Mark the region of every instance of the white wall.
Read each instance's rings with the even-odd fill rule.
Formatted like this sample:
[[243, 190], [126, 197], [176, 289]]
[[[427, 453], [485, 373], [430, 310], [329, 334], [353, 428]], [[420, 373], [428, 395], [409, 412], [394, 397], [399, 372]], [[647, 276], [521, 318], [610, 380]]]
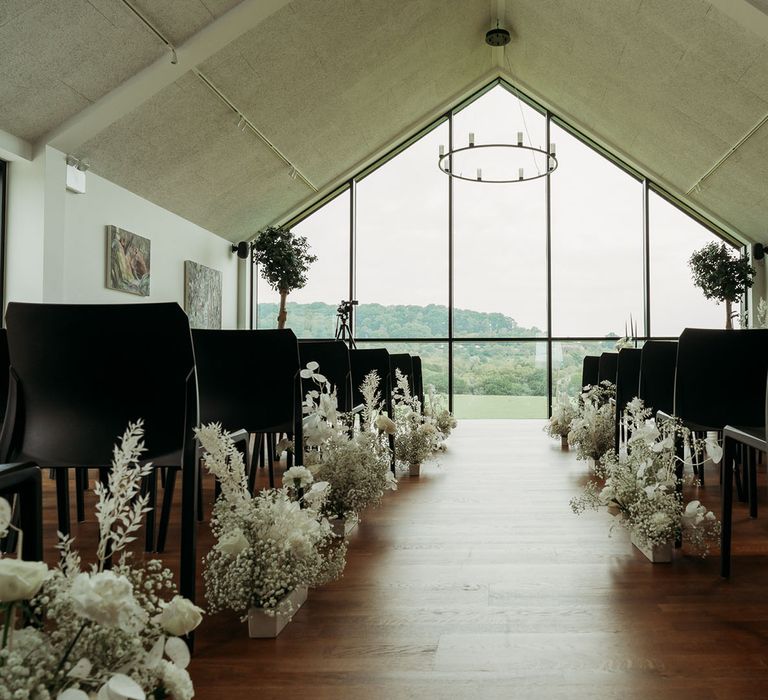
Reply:
[[[14, 300], [82, 303], [118, 303], [176, 301], [184, 307], [184, 260], [192, 260], [223, 272], [222, 328], [238, 327], [238, 263], [228, 241], [90, 172], [87, 176], [86, 195], [65, 191], [65, 156], [50, 147], [32, 163], [13, 163], [9, 172], [7, 300]], [[151, 277], [149, 297], [140, 297], [106, 288], [106, 225], [121, 227], [151, 240]]]
[[44, 155], [33, 161], [18, 160], [9, 162], [7, 198], [6, 278], [5, 287], [6, 299], [18, 301], [39, 302], [43, 300], [44, 202]]

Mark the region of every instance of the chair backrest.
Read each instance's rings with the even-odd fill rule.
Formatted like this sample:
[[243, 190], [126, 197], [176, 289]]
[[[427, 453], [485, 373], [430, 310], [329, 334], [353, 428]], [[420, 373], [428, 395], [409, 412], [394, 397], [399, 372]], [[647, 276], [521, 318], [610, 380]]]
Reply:
[[412, 365], [413, 377], [414, 393], [419, 400], [423, 411], [424, 403], [424, 388], [423, 384], [422, 361], [419, 355], [412, 355]]
[[414, 388], [413, 369], [412, 356], [408, 353], [394, 353], [390, 354], [391, 376], [393, 391], [397, 385], [396, 369], [399, 369], [402, 374], [407, 378], [409, 388], [412, 394], [414, 394]]
[[624, 348], [619, 351], [618, 356], [616, 376], [616, 400], [615, 423], [615, 448], [618, 453], [620, 441], [620, 427], [623, 414], [628, 403], [638, 396], [640, 368], [642, 350], [634, 348]]
[[618, 353], [614, 352], [605, 352], [600, 355], [598, 373], [598, 382], [608, 381], [615, 385], [616, 382], [616, 377], [618, 361]]
[[0, 440], [3, 461], [31, 460], [41, 466], [107, 466], [111, 463], [113, 446], [130, 421], [144, 419], [146, 453], [142, 456], [159, 463], [161, 457], [180, 452], [198, 419], [194, 356], [187, 316], [176, 303], [102, 305], [88, 305], [9, 303], [6, 315], [11, 372], [8, 409]]
[[380, 379], [380, 389], [384, 406], [390, 416], [392, 415], [392, 409], [391, 392], [392, 394], [390, 355], [386, 349], [351, 349], [349, 353], [351, 366], [352, 396], [353, 405], [358, 405], [364, 402], [360, 387], [366, 376], [372, 371], [376, 371]]
[[641, 358], [638, 396], [643, 400], [646, 407], [652, 409], [654, 416], [660, 410], [668, 414], [673, 414], [674, 402], [675, 370], [677, 358], [678, 343], [674, 341], [662, 341], [650, 340], [645, 342], [641, 351]]
[[600, 356], [585, 356], [583, 361], [581, 387], [597, 385], [599, 381], [599, 368]]
[[[15, 496], [18, 513], [18, 526], [24, 534], [22, 558], [29, 561], [41, 561], [43, 557], [42, 538], [43, 523], [42, 518], [42, 489], [41, 472], [38, 467], [30, 463], [0, 464], [0, 495], [13, 504]], [[8, 540], [15, 539], [9, 536]]]
[[[299, 345], [299, 353], [302, 368], [306, 367], [308, 362], [313, 361], [319, 363], [319, 372], [326, 377], [336, 389], [338, 406], [340, 411], [346, 412], [352, 409], [351, 370], [349, 350], [345, 342], [338, 340], [325, 341], [311, 340], [300, 340]], [[306, 391], [317, 388], [311, 380], [302, 380], [302, 396], [306, 395]]]
[[768, 375], [768, 329], [739, 330], [685, 329], [679, 338], [675, 381], [674, 414], [688, 423], [719, 430], [727, 424], [748, 427], [764, 426], [765, 422], [766, 398], [766, 379]]
[[192, 330], [197, 367], [200, 402], [201, 422], [219, 421], [229, 431], [244, 429], [250, 432], [294, 432], [295, 423], [301, 418], [301, 394], [299, 388], [299, 373], [300, 365], [298, 343], [295, 335], [291, 329], [275, 330]]

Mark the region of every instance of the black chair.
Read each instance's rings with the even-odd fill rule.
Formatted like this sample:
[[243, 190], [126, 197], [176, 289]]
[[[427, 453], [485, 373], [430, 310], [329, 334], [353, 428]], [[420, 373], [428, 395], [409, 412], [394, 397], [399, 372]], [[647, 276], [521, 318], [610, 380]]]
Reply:
[[7, 332], [4, 328], [0, 330], [0, 424], [2, 421], [6, 411], [7, 405], [9, 381], [9, 372], [10, 362], [7, 337]]
[[393, 392], [397, 385], [396, 369], [399, 370], [407, 379], [409, 389], [412, 395], [414, 394], [414, 377], [412, 356], [407, 353], [395, 353], [389, 355], [391, 368], [391, 379]]
[[[673, 415], [681, 420], [682, 424], [696, 434], [705, 434], [710, 431], [721, 432], [727, 424], [743, 427], [762, 427], [765, 418], [766, 382], [768, 374], [768, 329], [745, 330], [685, 329], [679, 338], [675, 379]], [[658, 411], [659, 420], [669, 419], [667, 412]], [[698, 469], [699, 477], [703, 485], [704, 469]], [[677, 448], [681, 456], [683, 447], [680, 443]]]
[[414, 394], [418, 398], [423, 411], [424, 405], [424, 388], [423, 384], [422, 361], [419, 355], [413, 355], [412, 358], [413, 383], [414, 387]]
[[[110, 467], [115, 443], [131, 421], [143, 418], [146, 450], [141, 457], [159, 467], [180, 467], [183, 473], [181, 515], [180, 594], [195, 600], [197, 467], [194, 429], [198, 423], [198, 402], [193, 349], [187, 316], [176, 303], [111, 305], [69, 305], [9, 303], [6, 316], [11, 364], [8, 409], [0, 438], [0, 462], [28, 461], [56, 470], [59, 530], [69, 532], [68, 467]], [[150, 506], [154, 507], [156, 469], [149, 479]], [[154, 530], [154, 509], [148, 513], [146, 527]]]
[[[360, 387], [367, 375], [372, 371], [376, 371], [380, 379], [380, 388], [383, 406], [389, 416], [393, 416], [392, 393], [392, 381], [390, 355], [386, 349], [353, 349], [349, 351], [351, 367], [352, 387], [352, 397], [354, 406], [364, 402]], [[394, 445], [394, 437], [390, 436], [389, 441], [392, 452], [391, 470], [395, 472]]]
[[586, 386], [593, 386], [599, 383], [599, 370], [600, 356], [585, 356], [583, 360], [582, 370], [581, 389]]
[[[319, 364], [319, 372], [325, 376], [336, 389], [338, 406], [340, 411], [347, 412], [353, 409], [352, 399], [351, 368], [348, 346], [341, 340], [324, 341], [309, 340], [300, 340], [299, 345], [299, 352], [302, 369], [312, 360]], [[310, 390], [316, 388], [312, 380], [302, 380], [302, 397]]]
[[618, 354], [616, 377], [616, 402], [615, 425], [615, 449], [618, 454], [622, 439], [629, 436], [622, 435], [623, 415], [628, 403], [638, 396], [640, 367], [642, 350], [634, 348], [623, 348]]
[[[14, 505], [14, 523], [24, 533], [22, 558], [29, 561], [41, 561], [43, 557], [42, 534], [43, 525], [42, 518], [42, 486], [40, 469], [31, 463], [0, 464], [0, 495]], [[2, 551], [8, 551], [15, 548], [15, 534], [12, 530], [4, 542], [9, 546]]]
[[[223, 428], [231, 431], [244, 430], [266, 438], [267, 446], [271, 448], [273, 434], [285, 433], [295, 438], [295, 464], [303, 465], [302, 398], [299, 373], [300, 367], [298, 343], [292, 329], [276, 330], [193, 330], [201, 406], [201, 422], [221, 421]], [[269, 450], [268, 463], [270, 486], [274, 486], [274, 455]], [[257, 464], [253, 458], [249, 467], [249, 487], [253, 491]]]
[[618, 353], [614, 352], [604, 352], [599, 356], [598, 377], [598, 382], [608, 381], [615, 385], [616, 382], [616, 377], [618, 362]]
[[649, 340], [644, 343], [641, 353], [640, 370], [638, 397], [642, 399], [646, 408], [652, 409], [654, 418], [659, 410], [671, 415], [673, 411], [675, 376], [678, 342]]

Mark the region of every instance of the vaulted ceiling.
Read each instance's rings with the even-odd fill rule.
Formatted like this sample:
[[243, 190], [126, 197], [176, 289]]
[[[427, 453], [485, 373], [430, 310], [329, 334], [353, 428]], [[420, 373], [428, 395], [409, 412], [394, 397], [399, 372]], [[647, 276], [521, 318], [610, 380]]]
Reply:
[[[7, 0], [0, 4], [0, 129], [36, 145], [49, 143], [89, 160], [92, 171], [233, 241], [251, 237], [259, 228], [294, 212], [494, 75], [507, 77], [663, 186], [747, 238], [763, 240], [768, 211], [768, 12], [765, 0], [345, 0], [262, 0], [258, 19], [237, 29], [230, 21], [224, 43], [219, 28], [257, 0], [133, 0], [133, 4], [178, 51], [178, 66], [171, 66], [169, 50], [121, 0]], [[505, 53], [486, 47], [482, 36], [498, 15], [513, 37]], [[235, 109], [254, 125], [273, 147], [250, 131], [241, 131]]]

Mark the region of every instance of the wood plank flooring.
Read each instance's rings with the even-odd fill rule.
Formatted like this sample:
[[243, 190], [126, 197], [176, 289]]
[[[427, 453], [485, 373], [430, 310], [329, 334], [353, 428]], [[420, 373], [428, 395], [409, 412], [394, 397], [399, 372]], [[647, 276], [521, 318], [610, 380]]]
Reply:
[[[235, 698], [399, 699], [404, 698], [634, 699], [641, 698], [716, 700], [768, 697], [768, 504], [761, 486], [761, 518], [751, 521], [743, 504], [735, 507], [732, 581], [720, 580], [718, 553], [703, 561], [679, 551], [673, 563], [652, 565], [630, 546], [627, 535], [618, 528], [609, 536], [611, 516], [603, 512], [573, 516], [567, 503], [584, 481], [587, 467], [541, 432], [542, 421], [462, 421], [438, 463], [425, 464], [420, 479], [402, 477], [399, 492], [388, 494], [381, 508], [367, 512], [351, 539], [346, 574], [339, 582], [311, 592], [308, 601], [277, 640], [248, 640], [246, 628], [231, 614], [207, 618], [198, 633], [196, 652], [191, 668], [198, 699]], [[719, 512], [719, 490], [716, 470], [711, 466], [700, 498]], [[46, 542], [52, 545], [55, 528], [55, 504], [52, 483], [46, 480]], [[75, 529], [85, 551], [93, 546], [95, 527], [90, 521]], [[199, 551], [205, 552], [211, 543], [207, 522], [200, 525]], [[176, 566], [176, 551], [165, 554], [166, 564]], [[174, 523], [168, 541], [179, 542]]]

